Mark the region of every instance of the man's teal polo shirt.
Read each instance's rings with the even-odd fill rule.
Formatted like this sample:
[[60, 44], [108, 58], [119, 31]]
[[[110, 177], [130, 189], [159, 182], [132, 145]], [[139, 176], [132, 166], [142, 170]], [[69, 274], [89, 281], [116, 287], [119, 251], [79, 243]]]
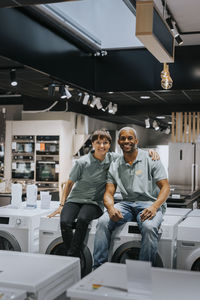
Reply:
[[138, 148], [138, 154], [135, 160], [132, 165], [126, 163], [123, 156], [120, 157], [111, 163], [108, 173], [107, 183], [112, 183], [118, 186], [122, 194], [123, 200], [128, 201], [154, 201], [156, 200], [160, 190], [155, 182], [157, 182], [163, 179], [168, 179], [164, 167], [160, 161], [153, 161], [147, 152]]

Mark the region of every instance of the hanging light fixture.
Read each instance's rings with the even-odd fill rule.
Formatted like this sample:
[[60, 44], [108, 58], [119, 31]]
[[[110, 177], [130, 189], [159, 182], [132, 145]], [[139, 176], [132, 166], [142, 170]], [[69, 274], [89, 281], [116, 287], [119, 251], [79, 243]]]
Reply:
[[172, 87], [173, 83], [173, 81], [170, 75], [169, 71], [169, 67], [166, 62], [165, 64], [164, 62], [163, 67], [163, 69], [161, 73], [161, 85], [163, 89], [170, 89]]

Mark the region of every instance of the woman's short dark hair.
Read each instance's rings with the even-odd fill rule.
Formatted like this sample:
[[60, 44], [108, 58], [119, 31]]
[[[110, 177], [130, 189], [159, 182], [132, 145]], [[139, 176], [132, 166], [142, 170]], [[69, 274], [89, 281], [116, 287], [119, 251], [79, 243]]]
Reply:
[[96, 130], [93, 134], [91, 139], [92, 143], [96, 140], [98, 140], [98, 138], [102, 139], [106, 138], [109, 142], [110, 144], [112, 141], [112, 139], [110, 134], [109, 131], [102, 129], [98, 130]]

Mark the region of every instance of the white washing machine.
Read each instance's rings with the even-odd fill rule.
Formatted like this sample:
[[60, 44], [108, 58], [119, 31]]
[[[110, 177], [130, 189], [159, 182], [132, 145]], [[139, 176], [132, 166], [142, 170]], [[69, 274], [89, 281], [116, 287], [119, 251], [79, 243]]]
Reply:
[[[138, 259], [141, 245], [141, 235], [138, 226], [136, 222], [129, 222], [115, 229], [112, 235], [111, 245], [109, 255], [109, 261], [121, 263], [125, 263], [125, 259]], [[158, 246], [158, 253], [156, 262], [156, 266], [160, 267], [169, 268], [174, 268], [176, 259], [176, 248], [177, 234], [178, 224], [182, 221], [182, 216], [165, 216], [161, 226], [160, 233], [162, 233]]]
[[38, 208], [26, 208], [26, 204], [24, 202], [22, 208], [13, 208], [9, 206], [0, 207], [0, 250], [7, 250], [25, 252], [39, 252], [39, 231], [40, 215], [47, 215], [53, 211], [59, 204], [52, 202], [50, 209], [40, 209], [40, 201], [38, 201]]
[[200, 271], [200, 217], [191, 216], [193, 217], [188, 216], [178, 227], [177, 244], [177, 269]]
[[[49, 217], [43, 216], [40, 219], [39, 242], [39, 252], [45, 254], [62, 255], [66, 255], [64, 246], [61, 234], [60, 225], [60, 216], [58, 215], [50, 219]], [[93, 260], [92, 256], [93, 254], [93, 250], [94, 234], [96, 226], [97, 220], [93, 220], [89, 226], [87, 235], [85, 239], [83, 251], [81, 253], [81, 273], [82, 277], [86, 275], [92, 271]]]
[[26, 291], [26, 299], [43, 300], [54, 300], [67, 291], [67, 289], [80, 280], [80, 267], [79, 258], [46, 255], [6, 251], [0, 251], [1, 263], [0, 282], [0, 286], [4, 288], [9, 288], [20, 289]]
[[188, 215], [188, 217], [200, 217], [200, 209], [195, 209], [191, 211]]
[[165, 215], [180, 216], [182, 216], [184, 219], [191, 211], [192, 213], [192, 209], [188, 208], [175, 208], [167, 207], [166, 210]]
[[3, 300], [25, 300], [27, 299], [26, 294], [26, 292], [18, 289], [8, 288], [6, 288], [0, 287], [0, 299]]

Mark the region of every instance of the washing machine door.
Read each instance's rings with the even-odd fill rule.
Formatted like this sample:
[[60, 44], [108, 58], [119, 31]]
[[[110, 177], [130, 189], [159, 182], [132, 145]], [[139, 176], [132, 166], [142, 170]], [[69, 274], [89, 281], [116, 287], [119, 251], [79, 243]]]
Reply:
[[[81, 278], [85, 276], [92, 271], [92, 267], [93, 263], [92, 256], [89, 249], [85, 244], [84, 246], [80, 253], [81, 274]], [[62, 237], [58, 237], [50, 243], [46, 251], [46, 254], [58, 255], [65, 256], [66, 254], [66, 250], [63, 242]]]
[[[123, 244], [118, 248], [116, 250], [112, 257], [112, 262], [121, 263], [125, 263], [126, 259], [134, 260], [138, 260], [139, 258], [140, 247], [140, 243], [134, 242], [128, 242]], [[156, 267], [163, 267], [163, 263], [161, 258], [159, 254], [157, 254], [156, 261]]]
[[20, 252], [22, 251], [20, 246], [18, 242], [14, 236], [10, 233], [6, 231], [0, 231], [0, 250], [14, 251], [18, 251]]
[[192, 271], [200, 271], [200, 258], [198, 258], [193, 264], [191, 270]]

